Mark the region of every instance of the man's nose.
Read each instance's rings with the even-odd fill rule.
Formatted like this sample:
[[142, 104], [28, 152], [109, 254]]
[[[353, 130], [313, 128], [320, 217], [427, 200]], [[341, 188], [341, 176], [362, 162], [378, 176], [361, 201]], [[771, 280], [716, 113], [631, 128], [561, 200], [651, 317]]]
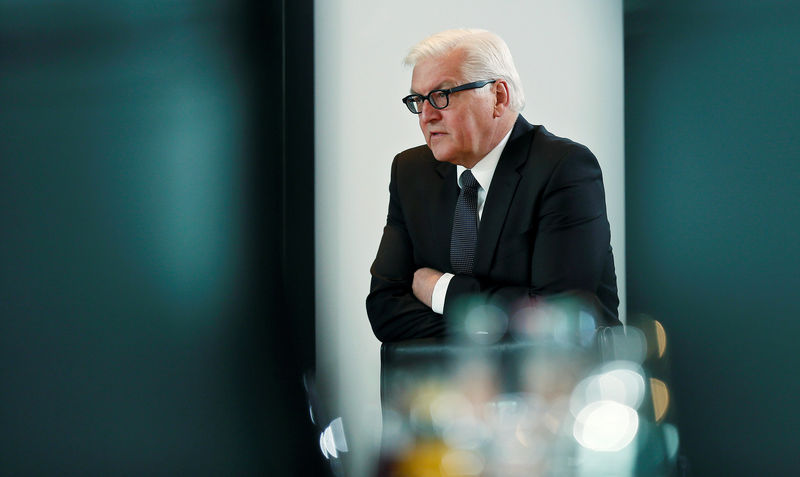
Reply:
[[441, 114], [440, 110], [435, 108], [430, 104], [429, 100], [424, 100], [421, 105], [420, 120], [423, 122], [427, 122], [433, 119], [437, 119]]

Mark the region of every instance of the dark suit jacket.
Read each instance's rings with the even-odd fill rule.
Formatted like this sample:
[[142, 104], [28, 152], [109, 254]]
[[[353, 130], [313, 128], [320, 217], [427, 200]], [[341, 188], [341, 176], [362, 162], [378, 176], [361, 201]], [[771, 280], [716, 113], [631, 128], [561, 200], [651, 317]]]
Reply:
[[455, 205], [459, 192], [454, 165], [437, 161], [427, 146], [421, 146], [399, 153], [392, 163], [388, 215], [377, 256], [371, 268], [371, 290], [367, 298], [367, 311], [375, 335], [381, 342], [447, 335], [453, 319], [453, 304], [466, 295], [479, 295], [489, 299], [510, 303], [523, 298], [577, 291], [592, 296], [600, 311], [601, 324], [618, 324], [618, 298], [601, 170], [595, 157], [585, 146], [551, 134], [542, 126], [533, 126], [519, 115], [493, 176], [480, 221], [473, 276], [455, 275], [448, 286], [443, 315], [436, 314], [413, 295], [411, 288], [414, 272], [422, 266], [453, 274], [449, 256], [450, 239]]

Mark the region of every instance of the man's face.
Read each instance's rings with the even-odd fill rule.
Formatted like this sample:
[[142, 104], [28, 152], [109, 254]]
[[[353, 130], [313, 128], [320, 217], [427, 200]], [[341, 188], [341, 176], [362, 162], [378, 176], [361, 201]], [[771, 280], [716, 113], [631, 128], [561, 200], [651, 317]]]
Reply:
[[[423, 102], [419, 122], [423, 135], [435, 158], [440, 161], [463, 165], [470, 168], [491, 151], [495, 124], [493, 123], [495, 95], [476, 89], [456, 92], [450, 95], [448, 106], [442, 110], [435, 109], [427, 101]], [[466, 83], [459, 70], [464, 57], [463, 51], [455, 50], [441, 57], [424, 59], [415, 65], [412, 76], [412, 92], [424, 95], [435, 89], [446, 89]], [[492, 83], [483, 88], [493, 88]]]

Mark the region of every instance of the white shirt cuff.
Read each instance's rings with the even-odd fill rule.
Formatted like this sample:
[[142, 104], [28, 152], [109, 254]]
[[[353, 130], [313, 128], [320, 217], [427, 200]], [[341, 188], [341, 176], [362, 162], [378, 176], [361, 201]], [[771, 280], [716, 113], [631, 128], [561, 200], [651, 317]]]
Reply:
[[443, 314], [445, 300], [448, 286], [450, 281], [454, 275], [450, 273], [444, 273], [438, 280], [434, 288], [432, 295], [432, 311], [439, 314]]

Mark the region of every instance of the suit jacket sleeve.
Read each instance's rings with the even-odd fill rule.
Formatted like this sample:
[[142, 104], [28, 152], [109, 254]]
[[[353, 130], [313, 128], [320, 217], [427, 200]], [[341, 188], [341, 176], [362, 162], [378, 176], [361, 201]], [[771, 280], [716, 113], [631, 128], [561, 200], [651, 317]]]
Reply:
[[[604, 293], [605, 282], [614, 276], [610, 245], [610, 229], [606, 214], [605, 197], [600, 168], [594, 155], [584, 146], [573, 143], [554, 163], [539, 195], [527, 198], [525, 190], [517, 192], [527, 200], [540, 203], [531, 210], [530, 229], [522, 234], [521, 245], [516, 252], [498, 248], [498, 257], [493, 264], [493, 270], [501, 274], [505, 263], [510, 267], [519, 265], [520, 259], [530, 266], [529, 283], [506, 283], [489, 278], [457, 275], [450, 282], [445, 303], [444, 318], [449, 318], [460, 297], [481, 295], [486, 299], [508, 304], [540, 296], [573, 292], [589, 298], [602, 308], [596, 295]], [[614, 311], [601, 313], [609, 324], [618, 323]], [[612, 293], [616, 296], [616, 284]]]
[[442, 316], [434, 312], [414, 296], [412, 291], [413, 275], [417, 268], [415, 263], [412, 242], [407, 230], [397, 186], [397, 156], [391, 165], [390, 198], [386, 224], [376, 257], [371, 268], [372, 278], [370, 292], [366, 301], [367, 311], [373, 331], [378, 339], [383, 342], [446, 335], [446, 325]]

